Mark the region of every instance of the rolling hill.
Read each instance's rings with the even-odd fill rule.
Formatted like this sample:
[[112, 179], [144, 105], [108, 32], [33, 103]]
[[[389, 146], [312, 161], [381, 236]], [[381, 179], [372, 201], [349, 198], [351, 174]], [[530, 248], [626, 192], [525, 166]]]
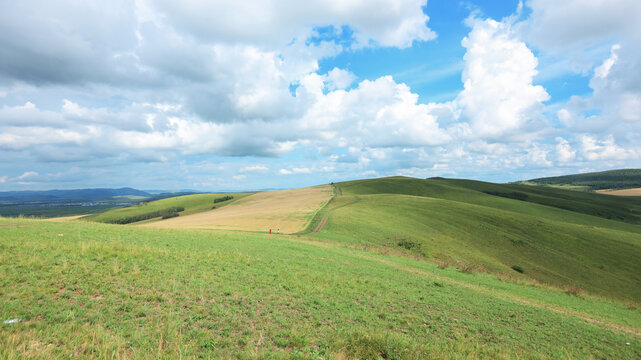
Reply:
[[[490, 359], [641, 358], [641, 200], [554, 188], [453, 179], [392, 177], [338, 183], [308, 188], [250, 194], [201, 194], [178, 197], [106, 212], [84, 221], [63, 222], [0, 218], [0, 317], [24, 319], [1, 329], [0, 358], [113, 358], [376, 359], [473, 358]], [[159, 216], [138, 222], [146, 226], [107, 225], [173, 208], [180, 216], [162, 220]], [[281, 234], [268, 233], [269, 226], [290, 223]]]
[[145, 226], [185, 229], [221, 229], [265, 232], [271, 230], [275, 232], [279, 231], [286, 234], [298, 232], [305, 229], [317, 212], [331, 199], [332, 189], [328, 184], [312, 187], [288, 190], [259, 192], [233, 202], [224, 208], [205, 211], [188, 216], [183, 216], [147, 224]]
[[607, 171], [551, 177], [540, 178], [529, 180], [526, 183], [541, 185], [564, 186], [579, 189], [589, 190], [618, 189], [641, 188], [641, 169], [620, 169]]
[[[641, 297], [641, 223], [641, 201], [596, 194], [544, 187], [508, 184], [503, 185], [466, 180], [446, 179], [421, 179], [395, 177], [378, 179], [353, 181], [334, 184], [338, 195], [321, 211], [307, 229], [314, 237], [380, 251], [387, 249], [427, 259], [443, 266], [454, 266], [464, 270], [488, 272], [519, 280], [528, 280], [616, 299], [638, 302]], [[324, 223], [322, 230], [317, 229], [319, 223]]]
[[134, 223], [138, 224], [151, 222], [159, 220], [164, 217], [171, 217], [184, 216], [212, 210], [213, 207], [220, 208], [246, 196], [251, 195], [251, 193], [232, 193], [226, 194], [207, 193], [203, 194], [193, 194], [174, 197], [148, 202], [133, 206], [109, 210], [103, 213], [88, 216], [82, 219], [97, 222], [123, 224]]

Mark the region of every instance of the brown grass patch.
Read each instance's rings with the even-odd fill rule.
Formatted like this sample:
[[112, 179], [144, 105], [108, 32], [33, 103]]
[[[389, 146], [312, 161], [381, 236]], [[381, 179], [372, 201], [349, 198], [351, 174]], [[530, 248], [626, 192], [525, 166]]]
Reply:
[[328, 185], [318, 186], [298, 189], [257, 193], [241, 199], [221, 208], [186, 216], [181, 216], [157, 222], [139, 225], [144, 226], [172, 228], [217, 229], [257, 231], [263, 231], [267, 232], [271, 229], [274, 235], [279, 228], [281, 233], [289, 234], [304, 230], [316, 212], [324, 206], [332, 197], [332, 188]]
[[641, 196], [641, 188], [631, 188], [633, 189], [612, 190], [613, 189], [597, 190], [596, 192], [598, 193], [610, 195], [623, 196]]

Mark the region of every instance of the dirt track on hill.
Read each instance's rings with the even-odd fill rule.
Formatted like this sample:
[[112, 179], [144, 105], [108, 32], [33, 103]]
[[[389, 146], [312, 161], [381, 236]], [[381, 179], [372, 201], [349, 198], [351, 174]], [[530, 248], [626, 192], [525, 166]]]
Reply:
[[304, 230], [318, 210], [325, 206], [332, 196], [332, 188], [328, 185], [322, 185], [313, 187], [298, 189], [257, 193], [238, 200], [233, 203], [221, 208], [186, 216], [182, 216], [139, 226], [174, 228], [218, 229], [237, 230], [262, 231], [276, 233], [278, 228], [284, 234], [295, 233]]

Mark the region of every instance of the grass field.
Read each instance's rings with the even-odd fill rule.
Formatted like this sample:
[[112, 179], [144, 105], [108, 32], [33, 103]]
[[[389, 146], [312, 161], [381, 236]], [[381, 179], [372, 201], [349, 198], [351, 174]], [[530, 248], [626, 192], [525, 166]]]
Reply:
[[641, 311], [637, 307], [584, 295], [579, 297], [546, 287], [500, 281], [493, 275], [463, 272], [453, 267], [443, 269], [429, 262], [359, 250], [338, 242], [301, 235], [272, 235], [240, 232], [157, 229], [83, 222], [49, 222], [21, 219], [0, 219], [0, 318], [23, 318], [23, 322], [0, 327], [0, 358], [192, 359], [196, 358], [285, 359], [417, 359], [431, 358], [544, 359], [601, 358], [633, 359], [641, 357]]
[[[185, 216], [197, 213], [211, 210], [212, 207], [221, 208], [239, 199], [251, 195], [251, 193], [241, 193], [225, 194], [207, 193], [205, 194], [198, 194], [179, 196], [150, 202], [130, 207], [115, 209], [99, 214], [89, 216], [85, 218], [87, 220], [106, 223], [113, 223], [123, 219], [141, 215], [178, 207], [185, 209], [179, 212], [179, 216]], [[144, 222], [146, 223], [161, 220], [161, 216], [158, 216], [147, 220], [135, 222], [138, 223]], [[233, 197], [233, 199], [216, 203], [216, 199], [221, 199], [227, 196]]]
[[267, 232], [271, 229], [275, 233], [279, 228], [281, 233], [294, 233], [305, 229], [318, 210], [322, 208], [330, 199], [332, 195], [332, 188], [328, 185], [280, 191], [272, 191], [257, 193], [234, 202], [223, 208], [200, 213], [189, 216], [182, 216], [153, 223], [147, 224], [148, 226], [170, 228], [225, 229]]
[[[594, 194], [540, 187], [529, 190], [527, 186], [491, 184], [471, 181], [438, 179], [386, 178], [335, 184], [338, 196], [320, 213], [307, 230], [312, 230], [318, 222], [325, 221], [323, 230], [314, 234], [315, 238], [343, 242], [349, 245], [372, 250], [392, 249], [396, 252], [427, 259], [443, 266], [451, 266], [471, 272], [490, 272], [508, 279], [549, 284], [574, 293], [589, 293], [610, 298], [637, 303], [641, 302], [641, 240], [641, 226], [625, 222], [638, 222], [638, 214], [628, 209], [637, 209], [641, 201]], [[510, 197], [516, 192], [523, 194], [518, 200]]]

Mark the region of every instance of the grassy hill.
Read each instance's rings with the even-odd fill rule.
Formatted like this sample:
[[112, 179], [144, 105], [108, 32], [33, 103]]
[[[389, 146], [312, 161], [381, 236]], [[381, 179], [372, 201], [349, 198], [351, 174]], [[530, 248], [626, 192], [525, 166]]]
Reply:
[[206, 194], [197, 194], [180, 196], [149, 202], [129, 207], [110, 210], [101, 214], [91, 215], [82, 219], [98, 222], [109, 223], [140, 223], [160, 220], [162, 217], [179, 215], [183, 216], [211, 210], [214, 207], [218, 208], [229, 204], [238, 199], [251, 195], [251, 193], [246, 193], [220, 194], [208, 193]]
[[314, 234], [316, 238], [346, 243], [354, 246], [381, 251], [390, 250], [428, 259], [445, 267], [451, 266], [470, 272], [488, 272], [516, 280], [531, 280], [560, 287], [574, 293], [585, 292], [616, 299], [637, 302], [641, 299], [641, 228], [641, 200], [616, 198], [604, 195], [551, 188], [509, 184], [505, 185], [454, 179], [421, 179], [394, 177], [379, 179], [353, 181], [335, 184], [337, 195], [308, 228], [311, 232], [321, 222], [326, 223], [321, 231]]
[[[631, 359], [641, 357], [641, 311], [637, 307], [585, 295], [580, 298], [552, 288], [502, 281], [491, 275], [465, 272], [405, 257], [378, 254], [305, 235], [274, 235], [240, 232], [156, 229], [85, 222], [60, 223], [0, 217], [0, 319], [22, 318], [23, 322], [0, 326], [0, 359], [36, 358], [153, 359], [199, 358], [276, 359], [402, 359], [457, 358], [508, 359], [610, 358]], [[424, 208], [426, 202], [438, 209], [457, 203], [462, 207], [448, 210], [451, 216], [458, 216], [464, 206], [481, 207], [460, 202], [409, 195], [344, 195], [337, 202], [353, 196], [354, 204], [370, 204], [359, 209], [369, 215], [390, 207]], [[437, 216], [437, 210], [411, 218], [419, 224], [424, 216]], [[442, 234], [458, 231], [455, 225], [441, 229]], [[405, 206], [397, 207], [398, 196], [406, 198]], [[327, 227], [339, 225], [331, 214]], [[510, 212], [517, 220], [523, 214]]]
[[622, 169], [618, 170], [614, 170], [599, 172], [540, 178], [529, 180], [525, 182], [540, 185], [567, 186], [576, 188], [589, 190], [616, 189], [637, 188], [641, 187], [641, 169]]

